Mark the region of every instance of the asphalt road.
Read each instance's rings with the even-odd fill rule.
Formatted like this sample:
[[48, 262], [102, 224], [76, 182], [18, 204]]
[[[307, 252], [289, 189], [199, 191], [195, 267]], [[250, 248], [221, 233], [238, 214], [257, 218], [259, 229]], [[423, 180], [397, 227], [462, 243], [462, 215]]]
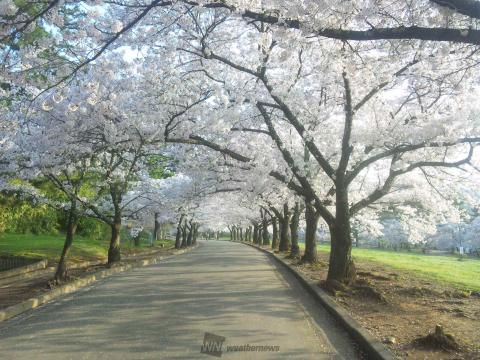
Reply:
[[[200, 243], [199, 247], [191, 252], [168, 259], [160, 264], [116, 275], [8, 321], [0, 324], [0, 359], [214, 359], [212, 355], [200, 353], [206, 332], [223, 338], [221, 358], [234, 359], [358, 359], [355, 345], [345, 332], [336, 325], [327, 312], [317, 305], [290, 274], [276, 265], [264, 254], [250, 247], [237, 243], [209, 241]], [[231, 351], [231, 346], [243, 346], [243, 351]]]

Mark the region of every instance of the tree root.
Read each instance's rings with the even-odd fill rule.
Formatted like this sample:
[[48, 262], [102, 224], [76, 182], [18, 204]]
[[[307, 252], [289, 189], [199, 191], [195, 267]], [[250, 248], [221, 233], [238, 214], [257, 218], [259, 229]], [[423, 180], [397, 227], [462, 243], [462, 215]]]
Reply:
[[299, 264], [307, 266], [313, 270], [317, 270], [326, 268], [327, 266], [328, 268], [328, 264], [324, 262], [319, 260], [313, 261], [307, 261], [302, 258], [299, 260]]
[[354, 263], [352, 259], [350, 259], [348, 263], [347, 268], [345, 279], [345, 283], [348, 285], [349, 285], [355, 282], [357, 275], [357, 271]]
[[339, 293], [346, 293], [348, 292], [348, 288], [342, 283], [338, 281], [334, 280], [327, 280], [323, 282], [321, 282], [320, 286], [328, 293], [336, 297]]
[[402, 288], [398, 290], [399, 293], [407, 296], [416, 297], [424, 297], [428, 296], [435, 297], [441, 297], [442, 295], [441, 293], [431, 289], [422, 287], [410, 287], [406, 288]]
[[59, 274], [60, 273], [56, 273], [54, 277], [54, 278], [48, 281], [48, 286], [52, 289], [57, 286], [59, 286], [71, 280], [71, 276], [69, 274], [67, 270], [66, 270]]
[[388, 277], [380, 274], [373, 273], [368, 271], [359, 271], [358, 270], [357, 275], [367, 277], [369, 277], [376, 280], [387, 281], [392, 280]]
[[387, 304], [388, 302], [384, 295], [383, 294], [372, 287], [367, 285], [355, 285], [354, 288], [356, 292], [365, 297], [367, 297], [381, 303]]
[[422, 346], [429, 348], [436, 349], [440, 349], [444, 351], [455, 351], [460, 349], [460, 345], [458, 343], [451, 334], [445, 333], [441, 325], [436, 325], [435, 332], [433, 333], [429, 333], [427, 336], [416, 339], [415, 342]]
[[293, 254], [291, 253], [284, 258], [288, 259], [292, 259], [299, 260], [301, 259], [300, 253], [295, 253]]

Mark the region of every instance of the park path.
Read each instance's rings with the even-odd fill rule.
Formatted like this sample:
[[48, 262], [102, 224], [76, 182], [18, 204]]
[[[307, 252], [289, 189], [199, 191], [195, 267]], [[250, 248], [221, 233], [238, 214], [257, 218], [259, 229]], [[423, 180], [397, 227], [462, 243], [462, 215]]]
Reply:
[[[349, 337], [291, 276], [272, 262], [265, 254], [242, 244], [219, 241], [203, 241], [198, 248], [189, 253], [168, 259], [159, 264], [116, 275], [6, 322], [0, 324], [0, 359], [206, 359], [215, 357], [200, 352], [206, 331], [224, 338], [221, 358], [232, 359], [357, 359], [356, 346]], [[227, 346], [247, 345], [252, 346], [279, 346], [279, 352], [227, 351]]]

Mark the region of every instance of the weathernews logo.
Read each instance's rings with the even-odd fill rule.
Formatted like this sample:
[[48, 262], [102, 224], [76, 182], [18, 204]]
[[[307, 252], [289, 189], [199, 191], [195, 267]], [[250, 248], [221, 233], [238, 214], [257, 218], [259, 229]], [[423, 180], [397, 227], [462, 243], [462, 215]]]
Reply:
[[[226, 338], [225, 337], [206, 332], [204, 336], [203, 344], [202, 344], [200, 352], [209, 355], [217, 357], [221, 357], [223, 352], [222, 348]], [[226, 346], [226, 352], [277, 352], [281, 349], [279, 346], [267, 345], [255, 345], [245, 344], [243, 345], [232, 345]]]
[[222, 353], [222, 348], [224, 340], [227, 338], [206, 332], [204, 335], [203, 345], [201, 347], [201, 351], [199, 352], [209, 355], [217, 357], [221, 357]]

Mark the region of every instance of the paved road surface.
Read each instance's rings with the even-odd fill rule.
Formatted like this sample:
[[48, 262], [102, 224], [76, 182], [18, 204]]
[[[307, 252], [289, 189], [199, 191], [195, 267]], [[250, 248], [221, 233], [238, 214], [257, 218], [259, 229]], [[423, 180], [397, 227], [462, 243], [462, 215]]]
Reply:
[[[356, 359], [355, 346], [344, 331], [338, 328], [326, 312], [322, 310], [290, 275], [276, 265], [264, 254], [250, 247], [237, 243], [209, 241], [200, 243], [199, 248], [151, 267], [141, 268], [106, 279], [76, 293], [62, 298], [9, 321], [0, 324], [0, 359], [214, 359], [215, 357], [200, 352], [206, 331], [224, 338], [221, 357], [227, 359]], [[228, 346], [248, 345], [253, 346], [279, 346], [279, 352], [226, 351]]]

